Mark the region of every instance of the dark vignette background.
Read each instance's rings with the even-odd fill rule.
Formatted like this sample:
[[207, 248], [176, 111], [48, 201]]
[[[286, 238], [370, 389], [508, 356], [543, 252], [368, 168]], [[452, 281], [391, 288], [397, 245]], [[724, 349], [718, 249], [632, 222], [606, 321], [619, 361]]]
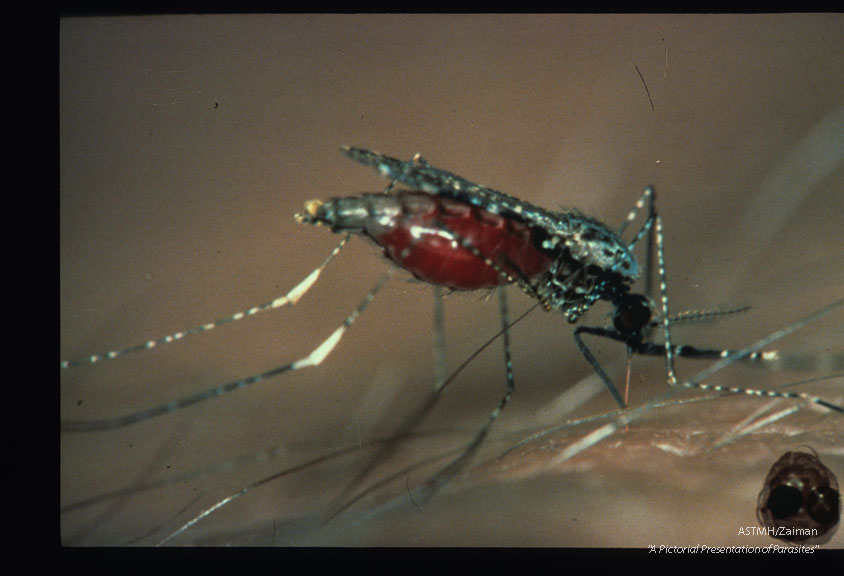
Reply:
[[[405, 159], [420, 151], [432, 163], [545, 207], [575, 207], [614, 226], [620, 223], [646, 184], [655, 184], [665, 225], [671, 310], [751, 304], [751, 312], [719, 322], [677, 327], [675, 340], [706, 346], [745, 346], [844, 294], [842, 164], [844, 119], [842, 15], [734, 16], [211, 16], [63, 19], [60, 26], [61, 150], [61, 355], [70, 358], [132, 344], [198, 324], [283, 294], [320, 263], [339, 239], [324, 229], [297, 226], [292, 217], [309, 198], [380, 190], [386, 182], [338, 154], [339, 144], [363, 145]], [[315, 467], [246, 495], [174, 542], [229, 544], [646, 546], [650, 544], [765, 545], [772, 539], [738, 534], [741, 527], [756, 526], [755, 501], [768, 468], [782, 452], [807, 444], [844, 480], [841, 418], [809, 408], [714, 451], [720, 436], [768, 402], [730, 398], [659, 410], [571, 461], [553, 465], [555, 455], [592, 428], [561, 431], [496, 461], [498, 455], [528, 430], [615, 408], [605, 392], [576, 408], [564, 393], [591, 376], [562, 317], [536, 312], [512, 331], [517, 392], [476, 465], [435, 499], [418, 508], [409, 498], [377, 515], [377, 504], [418, 485], [425, 474], [413, 471], [323, 530], [312, 525], [370, 452]], [[324, 365], [159, 419], [109, 433], [61, 435], [61, 500], [63, 505], [153, 479], [180, 476], [280, 445], [286, 457], [244, 465], [61, 515], [62, 539], [66, 545], [153, 543], [220, 498], [282, 468], [388, 434], [425, 395], [433, 378], [430, 288], [402, 278], [391, 283]], [[115, 416], [275, 366], [307, 353], [339, 324], [386, 268], [376, 249], [355, 240], [298, 307], [260, 317], [165, 349], [61, 375], [62, 418]], [[405, 447], [389, 470], [456, 446], [478, 427], [504, 390], [500, 346], [494, 345], [462, 376], [423, 427], [440, 433]], [[458, 294], [446, 298], [449, 359], [453, 367], [498, 329], [496, 299]], [[840, 311], [781, 343], [785, 351], [827, 356], [844, 350]], [[830, 373], [831, 367], [794, 373], [728, 368], [717, 382], [764, 387]], [[634, 359], [632, 405], [642, 405], [665, 389], [660, 359]], [[625, 373], [622, 347], [595, 341], [594, 350], [619, 382]], [[799, 388], [842, 402], [842, 378]], [[513, 289], [510, 300], [514, 315], [532, 303]], [[601, 305], [584, 320], [601, 325], [608, 309]], [[679, 374], [688, 376], [705, 366], [684, 361]], [[842, 547], [840, 532], [826, 545]]]

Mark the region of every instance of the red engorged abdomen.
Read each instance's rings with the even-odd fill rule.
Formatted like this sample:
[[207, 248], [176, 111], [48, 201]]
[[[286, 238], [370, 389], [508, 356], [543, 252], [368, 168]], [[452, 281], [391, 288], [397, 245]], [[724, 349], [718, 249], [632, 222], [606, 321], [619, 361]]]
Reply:
[[489, 259], [514, 279], [534, 277], [548, 269], [550, 258], [534, 246], [531, 229], [523, 224], [452, 199], [433, 196], [430, 210], [405, 215], [382, 233], [372, 238], [384, 248], [388, 256], [420, 280], [458, 290], [471, 290], [495, 287], [509, 282], [498, 271], [473, 252], [454, 240], [454, 235], [477, 249], [480, 254]]

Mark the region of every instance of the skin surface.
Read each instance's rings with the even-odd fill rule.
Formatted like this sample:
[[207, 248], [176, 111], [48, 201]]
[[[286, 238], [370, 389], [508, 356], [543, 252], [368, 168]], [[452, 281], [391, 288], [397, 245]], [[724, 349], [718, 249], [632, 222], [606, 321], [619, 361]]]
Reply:
[[[670, 310], [751, 306], [750, 311], [714, 321], [675, 326], [675, 343], [740, 349], [841, 297], [844, 284], [842, 116], [841, 15], [741, 16], [209, 16], [63, 19], [60, 24], [61, 360], [124, 347], [213, 320], [284, 294], [322, 262], [341, 237], [293, 220], [306, 200], [382, 190], [388, 181], [338, 153], [344, 143], [408, 159], [418, 151], [432, 164], [544, 207], [575, 207], [616, 229], [648, 183], [654, 185], [665, 229]], [[462, 373], [418, 430], [430, 432], [403, 445], [369, 480], [397, 477], [322, 528], [319, 523], [335, 498], [373, 454], [372, 442], [389, 435], [422, 403], [434, 383], [432, 289], [399, 272], [323, 363], [178, 412], [115, 431], [61, 434], [61, 506], [124, 489], [130, 493], [60, 514], [62, 543], [72, 546], [154, 544], [221, 499], [265, 477], [316, 458], [362, 447], [249, 492], [168, 543], [172, 544], [641, 547], [652, 545], [765, 545], [779, 541], [739, 531], [757, 526], [755, 504], [769, 468], [784, 452], [809, 444], [840, 481], [844, 476], [842, 416], [810, 407], [716, 448], [728, 432], [760, 409], [767, 415], [800, 404], [730, 397], [655, 409], [570, 460], [561, 461], [570, 445], [611, 420], [564, 428], [500, 456], [531, 433], [566, 421], [618, 410], [574, 345], [571, 327], [562, 316], [535, 311], [511, 330], [516, 393], [474, 461], [431, 501], [416, 501], [414, 491], [436, 468], [402, 469], [467, 443], [505, 391], [501, 341], [495, 342]], [[337, 328], [389, 266], [375, 247], [354, 238], [296, 307], [264, 314], [167, 347], [61, 373], [61, 419], [92, 419], [122, 415], [284, 364], [310, 352]], [[453, 369], [499, 330], [497, 299], [487, 292], [445, 296], [448, 367]], [[843, 309], [774, 345], [785, 353], [827, 357], [844, 351]], [[843, 371], [835, 365], [792, 371], [730, 366], [712, 380], [733, 386], [768, 387]], [[667, 391], [661, 358], [632, 359], [630, 409], [641, 408]], [[587, 343], [620, 387], [626, 378], [624, 346], [587, 337]], [[844, 404], [841, 376], [793, 388]], [[534, 303], [514, 288], [508, 295], [513, 319]], [[580, 322], [605, 326], [610, 308], [602, 303]], [[686, 379], [709, 364], [679, 360], [678, 375]], [[174, 483], [138, 492], [143, 483], [175, 478]], [[595, 389], [578, 405], [571, 390]], [[840, 529], [825, 546], [844, 547]], [[284, 455], [258, 461], [273, 446]]]

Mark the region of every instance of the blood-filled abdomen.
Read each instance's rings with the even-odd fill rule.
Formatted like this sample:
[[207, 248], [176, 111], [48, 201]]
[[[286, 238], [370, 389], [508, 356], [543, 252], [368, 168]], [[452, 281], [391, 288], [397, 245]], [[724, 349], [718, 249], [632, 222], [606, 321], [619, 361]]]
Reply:
[[520, 279], [537, 276], [548, 269], [552, 260], [538, 247], [541, 240], [535, 236], [540, 233], [523, 223], [454, 199], [416, 191], [400, 191], [393, 194], [373, 194], [309, 202], [299, 219], [304, 222], [328, 224], [334, 231], [350, 231], [364, 234], [381, 246], [387, 256], [420, 280], [458, 290], [470, 290], [490, 288]]

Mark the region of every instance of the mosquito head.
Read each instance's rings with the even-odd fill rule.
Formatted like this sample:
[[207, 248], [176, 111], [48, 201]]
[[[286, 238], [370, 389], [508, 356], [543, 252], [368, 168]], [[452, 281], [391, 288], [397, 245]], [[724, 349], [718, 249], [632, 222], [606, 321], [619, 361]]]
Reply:
[[652, 315], [652, 306], [649, 300], [644, 296], [627, 292], [618, 297], [615, 301], [615, 309], [613, 313], [613, 325], [617, 332], [626, 337], [627, 342], [640, 342], [644, 335], [643, 331], [650, 323]]

